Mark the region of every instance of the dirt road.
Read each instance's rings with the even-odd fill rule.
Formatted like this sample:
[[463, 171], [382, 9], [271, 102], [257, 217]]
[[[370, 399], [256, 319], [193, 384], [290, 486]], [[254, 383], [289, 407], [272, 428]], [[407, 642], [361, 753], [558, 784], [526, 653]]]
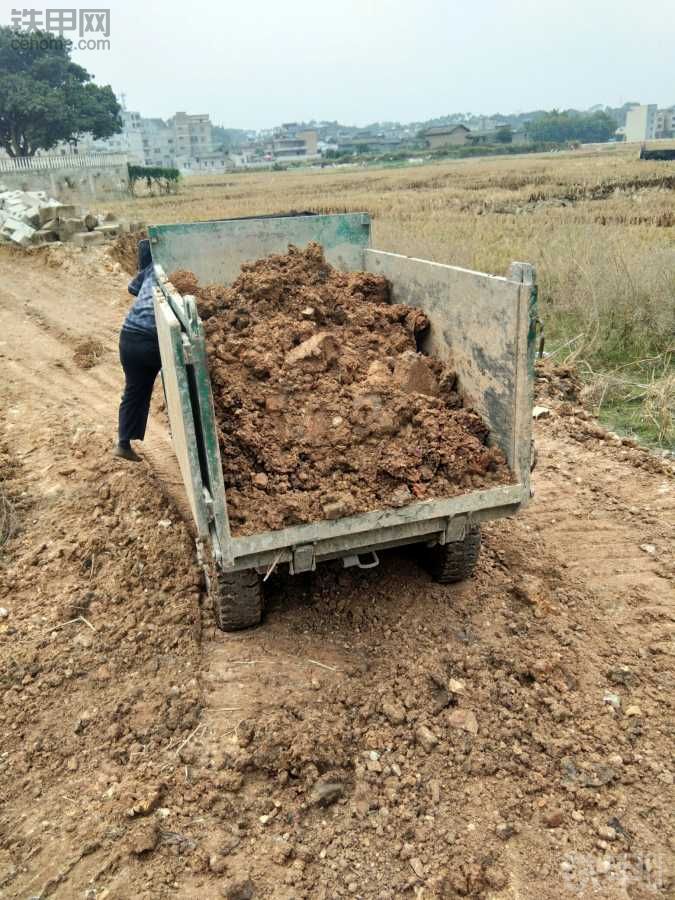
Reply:
[[[153, 422], [145, 464], [135, 468], [110, 457], [121, 378], [114, 345], [127, 302], [125, 273], [101, 252], [83, 255], [63, 247], [30, 257], [3, 252], [0, 288], [0, 483], [12, 503], [14, 534], [0, 551], [0, 889], [2, 898], [218, 898], [457, 897], [528, 898], [669, 896], [674, 884], [673, 789], [673, 474], [664, 462], [609, 437], [571, 401], [562, 402], [566, 383], [551, 380], [550, 416], [537, 423], [536, 499], [523, 515], [488, 527], [478, 572], [470, 584], [448, 587], [432, 584], [411, 553], [393, 552], [370, 574], [328, 566], [307, 580], [279, 578], [270, 587], [264, 626], [232, 637], [215, 631], [187, 530], [165, 490], [181, 495], [161, 415]], [[104, 346], [92, 367], [83, 371], [73, 359], [80, 341], [93, 338]]]

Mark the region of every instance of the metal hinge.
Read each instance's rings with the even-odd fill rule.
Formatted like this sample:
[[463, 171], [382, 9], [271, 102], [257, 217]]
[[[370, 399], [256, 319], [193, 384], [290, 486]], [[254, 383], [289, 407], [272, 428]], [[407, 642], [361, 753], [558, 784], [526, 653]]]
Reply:
[[205, 488], [203, 488], [203, 499], [207, 514], [207, 521], [210, 522], [214, 521], [215, 517], [214, 503], [211, 495], [209, 491]]
[[183, 356], [185, 364], [193, 364], [194, 362], [191, 342], [187, 335], [183, 334], [182, 336], [182, 340]]

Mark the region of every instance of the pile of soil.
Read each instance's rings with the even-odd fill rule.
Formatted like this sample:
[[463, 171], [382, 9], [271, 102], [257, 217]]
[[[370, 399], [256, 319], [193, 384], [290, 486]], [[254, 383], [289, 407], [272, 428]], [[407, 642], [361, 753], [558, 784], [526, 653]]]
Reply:
[[117, 262], [118, 262], [124, 271], [132, 275], [136, 274], [138, 267], [138, 244], [141, 239], [147, 239], [148, 236], [147, 229], [137, 229], [137, 230], [121, 233], [112, 244], [109, 251], [109, 256]]
[[181, 269], [169, 277], [178, 291], [196, 296], [205, 331], [230, 518], [235, 533], [247, 534], [447, 496], [511, 480], [502, 451], [486, 446], [488, 428], [476, 412], [462, 407], [454, 373], [441, 362], [418, 353], [418, 340], [430, 325], [422, 310], [391, 302], [388, 282], [383, 277], [365, 272], [341, 273], [326, 263], [321, 245], [311, 242], [304, 250], [291, 246], [287, 254], [275, 255], [242, 266], [241, 276], [230, 286], [199, 286], [194, 275]]
[[78, 342], [75, 348], [73, 356], [73, 361], [78, 368], [85, 369], [89, 369], [95, 366], [105, 351], [102, 341], [91, 338], [87, 338]]

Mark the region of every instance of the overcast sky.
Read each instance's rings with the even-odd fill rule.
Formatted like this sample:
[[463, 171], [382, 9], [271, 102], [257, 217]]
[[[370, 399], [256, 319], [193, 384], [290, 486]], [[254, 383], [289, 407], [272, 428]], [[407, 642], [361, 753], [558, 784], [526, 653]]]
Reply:
[[95, 74], [98, 84], [110, 83], [117, 93], [125, 92], [127, 107], [147, 116], [167, 117], [177, 110], [210, 113], [214, 123], [230, 127], [265, 128], [284, 121], [327, 119], [360, 126], [376, 120], [420, 121], [455, 111], [490, 113], [558, 107], [586, 108], [595, 103], [619, 105], [627, 101], [675, 104], [675, 2], [671, 0], [352, 0], [238, 0], [144, 3], [139, 0], [111, 0], [111, 50], [75, 52], [75, 58]]

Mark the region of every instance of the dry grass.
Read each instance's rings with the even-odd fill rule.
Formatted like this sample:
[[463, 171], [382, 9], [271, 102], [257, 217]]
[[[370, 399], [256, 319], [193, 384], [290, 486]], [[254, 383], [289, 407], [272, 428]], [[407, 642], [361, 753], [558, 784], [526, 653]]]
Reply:
[[[418, 167], [316, 170], [236, 174], [186, 179], [178, 196], [143, 197], [113, 204], [113, 211], [124, 218], [165, 223], [310, 209], [321, 212], [368, 211], [373, 219], [374, 245], [381, 248], [494, 273], [504, 273], [512, 260], [526, 260], [537, 266], [540, 289], [540, 312], [546, 323], [549, 347], [567, 344], [561, 356], [572, 356], [594, 372], [611, 370], [647, 358], [670, 359], [675, 329], [675, 249], [673, 199], [675, 172], [671, 164], [638, 161], [635, 150], [616, 147], [612, 150], [442, 162]], [[668, 394], [672, 379], [661, 386]]]

